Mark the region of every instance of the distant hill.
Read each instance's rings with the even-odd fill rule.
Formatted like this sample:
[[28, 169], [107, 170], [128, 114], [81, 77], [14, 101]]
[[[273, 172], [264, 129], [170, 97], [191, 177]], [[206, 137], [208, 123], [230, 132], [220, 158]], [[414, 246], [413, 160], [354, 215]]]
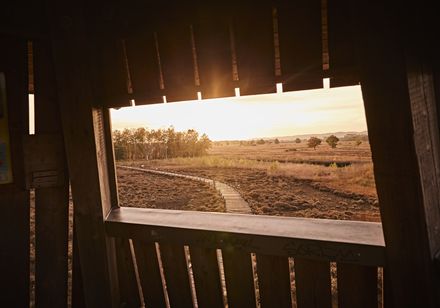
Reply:
[[[364, 141], [368, 141], [368, 131], [355, 132], [357, 131], [341, 131], [339, 132], [335, 132], [315, 134], [303, 134], [299, 135], [283, 136], [265, 137], [248, 139], [242, 141], [249, 141], [254, 140], [256, 141], [262, 139], [266, 141], [271, 140], [277, 139], [282, 142], [291, 142], [298, 138], [303, 140], [312, 137], [317, 137], [321, 139], [324, 139], [331, 135], [335, 135], [337, 137], [342, 140], [349, 141], [354, 141], [351, 139], [359, 139], [359, 135], [361, 137], [360, 140]], [[223, 143], [223, 142], [235, 144], [240, 142], [242, 140], [220, 140], [214, 142], [219, 143]]]
[[276, 138], [277, 138], [281, 141], [292, 141], [296, 139], [297, 138], [304, 139], [308, 139], [313, 136], [322, 139], [326, 138], [331, 135], [334, 135], [339, 138], [342, 138], [348, 135], [355, 135], [368, 136], [368, 135], [367, 131], [357, 132], [351, 131], [347, 131], [349, 132], [335, 132], [316, 134], [304, 134], [300, 135], [284, 136], [275, 137], [267, 138], [261, 138], [267, 140], [272, 140]]

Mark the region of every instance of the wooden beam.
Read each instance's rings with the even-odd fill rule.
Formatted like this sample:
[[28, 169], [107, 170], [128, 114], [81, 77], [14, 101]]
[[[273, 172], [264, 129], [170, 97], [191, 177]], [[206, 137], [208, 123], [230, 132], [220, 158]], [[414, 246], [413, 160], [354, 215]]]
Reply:
[[78, 245], [86, 305], [92, 307], [117, 307], [119, 303], [119, 296], [114, 239], [107, 238], [104, 228], [104, 218], [110, 210], [112, 205], [111, 194], [112, 189], [108, 177], [108, 146], [105, 140], [105, 127], [103, 110], [91, 107], [97, 98], [92, 77], [90, 62], [91, 47], [93, 43], [87, 39], [86, 24], [82, 5], [76, 2], [62, 3], [55, 1], [48, 1], [48, 14], [50, 18], [53, 38], [52, 45], [61, 116], [75, 211], [76, 236], [78, 240]]
[[[428, 127], [432, 124], [417, 123], [423, 114], [414, 109], [415, 105], [419, 108], [430, 100], [428, 96], [418, 99], [416, 94], [424, 91], [423, 83], [414, 84], [414, 77], [421, 78], [406, 64], [404, 39], [410, 41], [406, 34], [400, 31], [405, 28], [397, 17], [396, 7], [387, 7], [383, 4], [372, 5], [368, 0], [353, 6], [354, 18], [357, 27], [356, 52], [361, 60], [360, 73], [376, 181], [386, 245], [387, 271], [390, 278], [394, 307], [438, 307], [435, 297], [440, 294], [434, 272], [432, 250], [439, 238], [432, 240], [433, 228], [438, 228], [438, 202], [438, 190], [431, 191], [437, 185], [435, 181], [426, 186], [426, 180], [433, 176], [431, 169], [437, 169], [433, 159], [434, 152], [421, 155], [421, 151], [426, 151], [425, 137], [421, 139], [420, 126]], [[425, 110], [426, 116], [432, 119], [432, 110]], [[431, 141], [438, 142], [435, 136], [431, 136]], [[422, 164], [421, 158], [429, 160]], [[414, 87], [410, 92], [407, 86]], [[427, 217], [432, 216], [433, 220]]]
[[376, 223], [285, 217], [263, 216], [223, 213], [214, 213], [187, 211], [129, 208], [113, 209], [106, 219], [106, 229], [111, 236], [163, 242], [176, 242], [187, 245], [193, 244], [204, 247], [223, 248], [228, 248], [232, 247], [249, 252], [283, 256], [294, 256], [319, 260], [335, 261], [378, 266], [383, 265], [383, 255], [384, 249], [381, 225]]

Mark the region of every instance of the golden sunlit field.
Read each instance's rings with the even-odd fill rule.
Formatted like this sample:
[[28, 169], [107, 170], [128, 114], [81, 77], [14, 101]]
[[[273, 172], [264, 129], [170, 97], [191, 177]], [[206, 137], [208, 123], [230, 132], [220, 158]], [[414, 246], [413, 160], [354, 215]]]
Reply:
[[[120, 161], [118, 165], [124, 165], [169, 171], [181, 174], [195, 175], [225, 183], [239, 192], [254, 214], [357, 220], [380, 221], [378, 205], [374, 181], [370, 150], [368, 142], [340, 141], [335, 149], [324, 142], [315, 149], [307, 147], [307, 141], [298, 142], [265, 143], [252, 145], [237, 141], [215, 142], [206, 156], [154, 160]], [[159, 193], [173, 192], [171, 202], [167, 202], [164, 208], [223, 211], [217, 204], [212, 207], [201, 201], [195, 206], [185, 204], [185, 200], [193, 199], [203, 191], [210, 196], [207, 201], [217, 203], [212, 188], [193, 181], [170, 177], [158, 182], [160, 185], [145, 185], [140, 183], [152, 183], [152, 179], [164, 178], [164, 176], [118, 169], [121, 205], [126, 205], [146, 207], [162, 207], [153, 201]], [[143, 193], [139, 193], [142, 184]], [[184, 190], [177, 194], [176, 190]], [[190, 185], [187, 190], [184, 185]]]
[[272, 161], [275, 160], [282, 162], [343, 162], [363, 163], [371, 162], [371, 153], [368, 141], [364, 141], [357, 146], [356, 141], [339, 141], [336, 148], [332, 148], [324, 142], [315, 149], [307, 147], [307, 140], [302, 140], [299, 144], [293, 141], [285, 142], [281, 142], [277, 144], [273, 143], [258, 144], [252, 145], [240, 145], [240, 141], [231, 141], [215, 142], [209, 152], [210, 156], [214, 156], [228, 158], [241, 158]]

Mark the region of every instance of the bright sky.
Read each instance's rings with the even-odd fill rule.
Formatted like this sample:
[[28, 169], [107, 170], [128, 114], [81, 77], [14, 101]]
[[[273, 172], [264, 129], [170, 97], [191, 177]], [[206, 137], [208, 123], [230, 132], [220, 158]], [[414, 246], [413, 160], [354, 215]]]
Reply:
[[241, 140], [264, 137], [270, 137], [325, 133], [343, 131], [367, 131], [363, 103], [360, 86], [349, 86], [351, 87], [330, 88], [265, 95], [235, 97], [226, 99], [218, 99], [151, 105], [122, 108], [111, 112], [113, 129], [118, 129], [144, 127], [151, 129], [163, 128], [174, 126], [176, 130], [180, 131], [192, 128], [202, 133], [206, 133], [212, 140]]

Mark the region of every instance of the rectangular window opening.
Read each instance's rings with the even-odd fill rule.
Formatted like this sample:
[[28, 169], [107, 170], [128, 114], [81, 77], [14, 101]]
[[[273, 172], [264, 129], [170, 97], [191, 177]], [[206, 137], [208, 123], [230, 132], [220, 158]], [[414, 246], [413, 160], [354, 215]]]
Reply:
[[[122, 206], [151, 206], [157, 208], [229, 212], [228, 204], [233, 204], [228, 195], [232, 191], [239, 204], [249, 213], [257, 214], [367, 221], [380, 221], [370, 148], [360, 86], [329, 88], [329, 78], [324, 78], [324, 89], [284, 92], [281, 83], [276, 84], [277, 93], [251, 96], [240, 96], [240, 88], [235, 88], [236, 97], [220, 99], [206, 99], [202, 105], [196, 103], [203, 97], [200, 91], [195, 101], [124, 108], [112, 111], [113, 137], [117, 165], [141, 168], [144, 172], [136, 171], [135, 183], [118, 183], [123, 189], [120, 197]], [[118, 168], [118, 174], [126, 181], [131, 178], [132, 170]], [[154, 199], [133, 198], [145, 188], [144, 196], [155, 195]], [[304, 181], [313, 183], [312, 188], [304, 187]], [[284, 189], [291, 185], [298, 185], [299, 189]], [[166, 178], [161, 171], [172, 172]], [[199, 195], [193, 192], [198, 190], [207, 192]], [[187, 174], [196, 177], [188, 181]], [[167, 103], [165, 95], [162, 102]]]

